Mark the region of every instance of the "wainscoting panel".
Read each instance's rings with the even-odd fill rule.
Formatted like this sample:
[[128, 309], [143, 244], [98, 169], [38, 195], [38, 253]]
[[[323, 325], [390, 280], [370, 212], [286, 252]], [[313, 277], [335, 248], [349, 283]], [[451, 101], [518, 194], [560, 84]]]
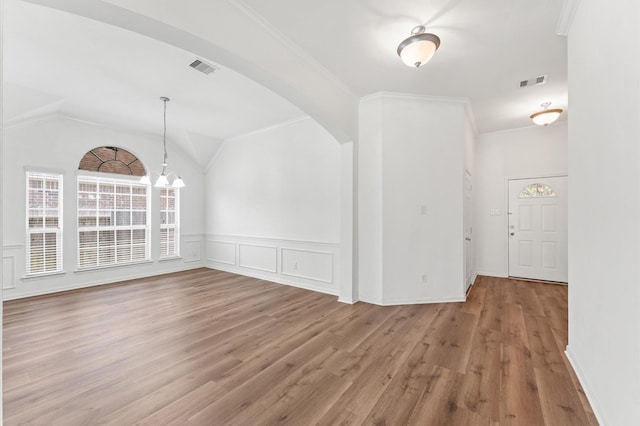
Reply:
[[207, 239], [206, 266], [212, 268], [312, 290], [335, 295], [339, 294], [340, 260], [340, 245], [329, 243], [228, 235], [208, 234]]
[[185, 262], [197, 262], [201, 261], [202, 255], [201, 257], [202, 235], [182, 235], [183, 243], [183, 247], [182, 256]]
[[246, 268], [273, 273], [277, 273], [277, 247], [273, 246], [269, 246], [248, 244], [239, 244], [239, 266]]
[[236, 265], [236, 242], [230, 242], [216, 241], [208, 239], [207, 242], [207, 260], [210, 262], [220, 263], [232, 265]]
[[332, 283], [333, 254], [330, 252], [324, 252], [286, 248], [281, 248], [281, 270], [283, 275], [308, 279], [330, 284]]
[[9, 255], [11, 256], [3, 256], [3, 261], [2, 280], [3, 278], [2, 287], [4, 289], [11, 289], [15, 288], [16, 278], [15, 269], [15, 265], [16, 261], [15, 256]]

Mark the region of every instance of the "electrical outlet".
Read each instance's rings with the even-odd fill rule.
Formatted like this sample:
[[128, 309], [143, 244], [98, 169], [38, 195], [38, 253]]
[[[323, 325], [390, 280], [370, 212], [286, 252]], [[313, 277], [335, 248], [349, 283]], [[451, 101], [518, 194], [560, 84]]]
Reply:
[[293, 265], [292, 269], [295, 270], [299, 269], [298, 268], [298, 264], [296, 261]]
[[428, 278], [427, 274], [424, 274], [421, 276], [421, 280], [422, 284], [428, 284]]

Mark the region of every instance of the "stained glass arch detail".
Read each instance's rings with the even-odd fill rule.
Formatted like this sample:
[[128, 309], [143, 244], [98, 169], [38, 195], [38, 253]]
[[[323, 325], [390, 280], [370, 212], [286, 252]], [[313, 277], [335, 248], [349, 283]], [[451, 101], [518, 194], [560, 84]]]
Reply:
[[546, 184], [539, 183], [536, 183], [525, 186], [521, 191], [518, 196], [518, 198], [548, 197], [555, 197], [556, 193], [552, 187]]

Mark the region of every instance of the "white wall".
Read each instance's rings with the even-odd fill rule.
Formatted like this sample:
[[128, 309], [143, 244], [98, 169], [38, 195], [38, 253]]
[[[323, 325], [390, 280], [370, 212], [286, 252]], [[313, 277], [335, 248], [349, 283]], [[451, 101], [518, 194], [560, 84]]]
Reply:
[[[25, 123], [4, 129], [4, 145], [3, 160], [4, 176], [11, 177], [3, 181], [3, 193], [6, 201], [3, 206], [3, 261], [6, 268], [4, 272], [4, 298], [8, 299], [105, 283], [198, 267], [202, 266], [201, 255], [203, 244], [203, 176], [199, 167], [169, 141], [168, 146], [170, 169], [179, 171], [187, 185], [181, 192], [181, 259], [159, 261], [159, 232], [157, 228], [159, 216], [159, 201], [158, 190], [152, 189], [151, 220], [152, 262], [140, 265], [131, 265], [88, 271], [77, 271], [77, 246], [76, 195], [78, 163], [85, 153], [93, 148], [101, 146], [116, 146], [125, 148], [135, 154], [144, 163], [148, 170], [159, 170], [162, 157], [162, 146], [161, 137], [135, 133], [57, 116], [50, 116], [34, 122]], [[64, 197], [64, 225], [63, 248], [64, 274], [37, 278], [25, 278], [25, 167], [34, 170], [55, 171], [63, 173]]]
[[569, 131], [569, 342], [567, 353], [602, 425], [640, 425], [640, 82], [640, 3], [636, 0], [582, 0], [569, 34], [569, 96], [571, 107]]
[[467, 121], [463, 102], [429, 97], [388, 94], [380, 94], [366, 99], [361, 103], [359, 153], [359, 257], [360, 300], [381, 304], [419, 303], [458, 300], [464, 300], [463, 255], [463, 190], [464, 150]]
[[341, 201], [341, 145], [313, 119], [307, 118], [226, 141], [210, 166], [206, 175], [206, 221], [208, 265], [212, 267], [338, 295], [340, 286]]
[[[507, 237], [508, 215], [508, 199], [507, 182], [511, 178], [538, 177], [556, 175], [566, 175], [568, 170], [567, 149], [568, 141], [566, 120], [547, 126], [537, 126], [500, 132], [478, 135], [476, 146], [476, 165], [475, 188], [476, 210], [475, 214], [476, 228], [475, 234], [476, 252], [476, 267], [479, 274], [493, 276], [508, 276], [508, 241]], [[490, 210], [500, 210], [500, 215], [490, 215]]]

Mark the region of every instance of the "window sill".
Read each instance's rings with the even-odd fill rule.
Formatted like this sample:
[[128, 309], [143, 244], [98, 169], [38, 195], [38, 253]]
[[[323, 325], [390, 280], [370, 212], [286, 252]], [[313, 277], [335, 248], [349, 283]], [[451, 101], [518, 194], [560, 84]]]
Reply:
[[22, 281], [26, 281], [51, 278], [57, 276], [61, 276], [66, 274], [66, 271], [61, 271], [43, 273], [33, 274], [28, 274], [20, 278]]
[[95, 272], [98, 271], [111, 270], [125, 268], [133, 267], [150, 264], [152, 264], [155, 262], [152, 260], [146, 260], [142, 261], [128, 263], [109, 265], [95, 267], [81, 268], [75, 270], [74, 273], [78, 274]]
[[166, 262], [178, 260], [182, 260], [182, 257], [178, 255], [176, 256], [171, 256], [163, 257], [158, 259], [159, 262]]

